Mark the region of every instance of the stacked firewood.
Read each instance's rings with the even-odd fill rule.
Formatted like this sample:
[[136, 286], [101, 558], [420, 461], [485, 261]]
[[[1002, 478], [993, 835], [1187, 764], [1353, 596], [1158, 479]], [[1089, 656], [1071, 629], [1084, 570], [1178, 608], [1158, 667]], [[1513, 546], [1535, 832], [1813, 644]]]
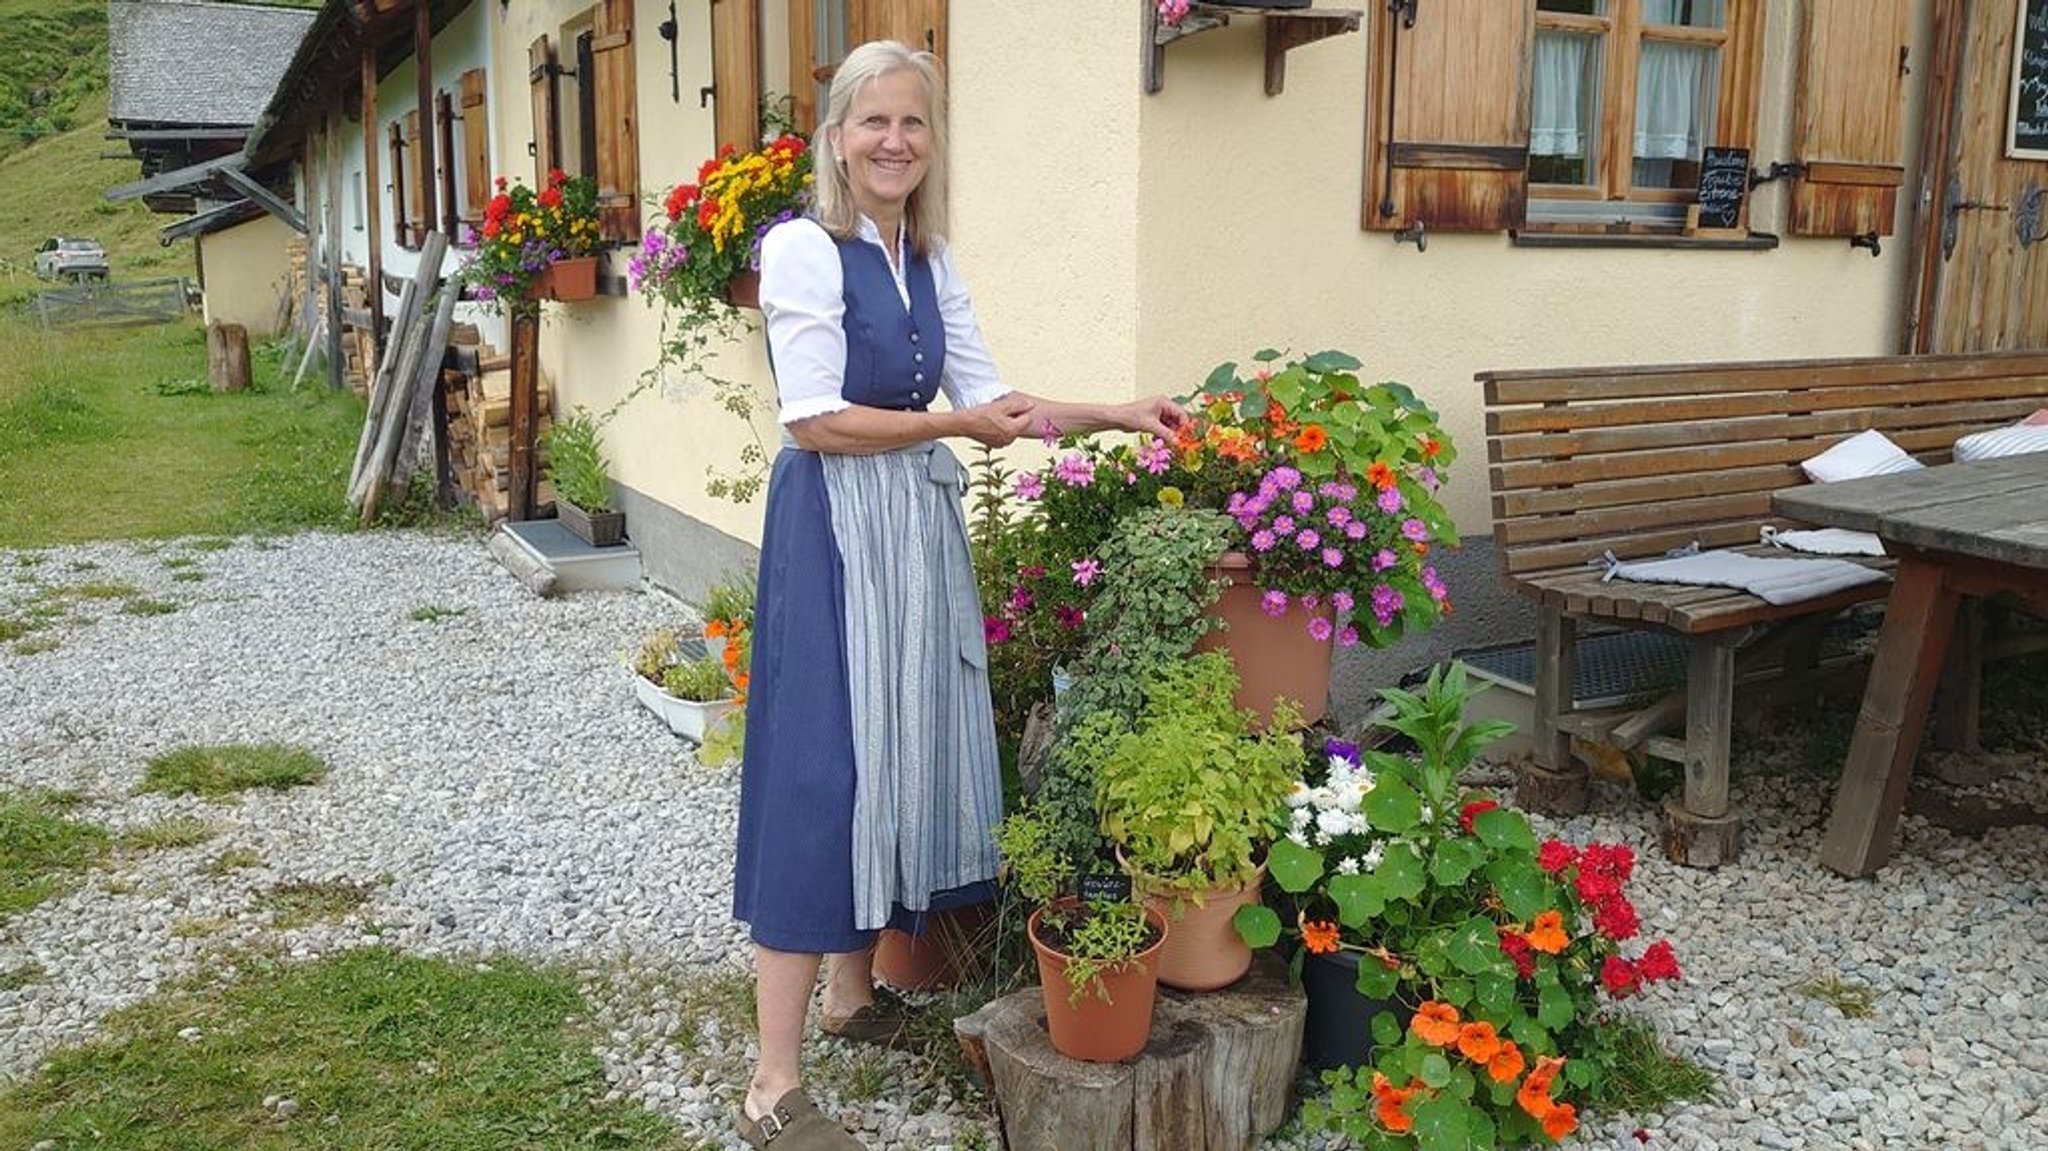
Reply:
[[[487, 345], [467, 351], [458, 344], [453, 366], [442, 370], [442, 403], [446, 418], [450, 467], [463, 498], [477, 507], [488, 526], [504, 520], [509, 506], [511, 374], [509, 356]], [[544, 436], [551, 423], [552, 391], [550, 378], [543, 371], [538, 378], [536, 439]], [[553, 487], [544, 480], [538, 484], [536, 508], [553, 503]]]

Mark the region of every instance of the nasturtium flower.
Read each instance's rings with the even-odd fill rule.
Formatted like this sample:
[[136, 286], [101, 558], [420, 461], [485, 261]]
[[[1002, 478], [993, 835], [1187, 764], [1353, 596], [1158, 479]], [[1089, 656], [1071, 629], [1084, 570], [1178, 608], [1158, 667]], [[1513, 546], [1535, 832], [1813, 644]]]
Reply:
[[1336, 952], [1339, 948], [1339, 927], [1335, 922], [1319, 920], [1303, 920], [1301, 925], [1303, 944], [1307, 951], [1313, 954], [1327, 954]]
[[1535, 950], [1554, 955], [1562, 953], [1569, 942], [1569, 937], [1564, 929], [1561, 911], [1551, 909], [1539, 913], [1526, 936], [1529, 945]]
[[1460, 1053], [1475, 1063], [1487, 1064], [1499, 1053], [1502, 1042], [1492, 1023], [1482, 1021], [1466, 1022], [1461, 1028], [1457, 1044]]
[[1495, 1083], [1504, 1083], [1511, 1082], [1520, 1076], [1525, 1066], [1524, 1058], [1518, 1046], [1511, 1041], [1503, 1040], [1496, 1052], [1486, 1063], [1487, 1074]]
[[1417, 1008], [1411, 1027], [1417, 1037], [1434, 1046], [1449, 1046], [1459, 1039], [1461, 1019], [1457, 1009], [1449, 1003], [1431, 1000], [1423, 1003]]

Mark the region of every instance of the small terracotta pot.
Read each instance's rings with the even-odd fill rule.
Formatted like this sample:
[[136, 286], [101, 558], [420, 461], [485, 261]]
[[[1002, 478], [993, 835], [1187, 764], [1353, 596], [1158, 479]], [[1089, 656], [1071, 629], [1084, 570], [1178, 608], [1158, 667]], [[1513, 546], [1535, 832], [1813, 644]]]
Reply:
[[1269, 725], [1276, 696], [1292, 699], [1300, 708], [1303, 725], [1312, 724], [1326, 715], [1333, 648], [1331, 641], [1319, 641], [1307, 630], [1311, 618], [1333, 619], [1334, 610], [1326, 603], [1314, 614], [1291, 601], [1286, 613], [1277, 618], [1266, 615], [1260, 604], [1262, 593], [1254, 581], [1248, 556], [1228, 552], [1207, 572], [1211, 578], [1224, 580], [1227, 585], [1211, 611], [1228, 626], [1225, 631], [1206, 634], [1196, 645], [1197, 652], [1221, 649], [1230, 653], [1241, 683], [1233, 701], [1236, 707], [1255, 711], [1259, 728]]
[[914, 936], [897, 930], [881, 931], [874, 956], [874, 974], [879, 981], [898, 990], [922, 991], [947, 989], [959, 983], [983, 953], [976, 942], [995, 915], [996, 904], [987, 902], [932, 914], [923, 933]]
[[[1170, 934], [1163, 915], [1148, 907], [1146, 916], [1161, 933], [1160, 939], [1121, 969], [1100, 974], [1110, 1000], [1106, 1002], [1092, 987], [1075, 998], [1065, 975], [1068, 957], [1040, 942], [1037, 929], [1045, 908], [1040, 908], [1031, 915], [1026, 930], [1036, 954], [1049, 1035], [1053, 1048], [1067, 1058], [1093, 1062], [1115, 1062], [1130, 1058], [1143, 1050], [1149, 1038], [1157, 982], [1156, 973], [1157, 956]], [[1054, 906], [1067, 906], [1077, 901], [1067, 899]]]
[[595, 297], [598, 259], [594, 256], [563, 259], [554, 263], [535, 277], [535, 292], [537, 297], [562, 302], [589, 300]]
[[735, 274], [726, 286], [725, 297], [728, 303], [736, 307], [759, 309], [760, 275], [757, 270], [743, 269]]

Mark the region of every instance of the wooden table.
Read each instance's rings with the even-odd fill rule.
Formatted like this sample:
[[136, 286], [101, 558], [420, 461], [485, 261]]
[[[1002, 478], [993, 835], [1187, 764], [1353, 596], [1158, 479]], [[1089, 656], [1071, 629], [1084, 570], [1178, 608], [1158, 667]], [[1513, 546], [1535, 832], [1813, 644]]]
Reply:
[[1988, 461], [1948, 464], [1906, 473], [1787, 489], [1773, 494], [1777, 513], [1811, 523], [1876, 533], [1899, 562], [1870, 675], [1822, 849], [1823, 863], [1850, 877], [1870, 874], [1886, 863], [1937, 681], [1941, 678], [1960, 597], [2008, 593], [2048, 613], [2048, 453]]

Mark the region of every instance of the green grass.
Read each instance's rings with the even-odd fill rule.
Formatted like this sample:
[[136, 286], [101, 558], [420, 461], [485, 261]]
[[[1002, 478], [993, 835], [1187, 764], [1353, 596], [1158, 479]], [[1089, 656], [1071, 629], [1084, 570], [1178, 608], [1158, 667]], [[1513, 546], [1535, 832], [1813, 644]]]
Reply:
[[125, 614], [139, 616], [154, 616], [175, 613], [180, 607], [174, 602], [149, 598], [136, 598], [125, 602], [120, 610]]
[[219, 834], [221, 830], [220, 824], [193, 816], [169, 816], [145, 825], [119, 833], [115, 838], [115, 845], [125, 851], [151, 851], [190, 847], [205, 843]]
[[458, 617], [466, 613], [468, 608], [448, 607], [436, 604], [425, 604], [413, 609], [410, 615], [411, 619], [418, 622], [436, 622], [440, 620]]
[[291, 930], [318, 922], [338, 920], [368, 901], [370, 886], [338, 880], [289, 882], [277, 885], [257, 898], [258, 907], [271, 913], [273, 926], [283, 930]]
[[1675, 1103], [1713, 1098], [1721, 1083], [1713, 1071], [1664, 1050], [1654, 1026], [1642, 1018], [1623, 1015], [1613, 1019], [1601, 1030], [1599, 1056], [1608, 1067], [1591, 1109], [1601, 1114], [1652, 1115], [1662, 1113]]
[[1792, 988], [1795, 993], [1833, 1007], [1845, 1018], [1857, 1019], [1873, 1016], [1877, 993], [1865, 985], [1842, 979], [1832, 973], [1808, 979]]
[[344, 490], [364, 410], [355, 396], [314, 386], [290, 393], [272, 357], [253, 357], [256, 385], [249, 392], [162, 397], [149, 385], [166, 374], [205, 370], [204, 332], [190, 323], [116, 331], [77, 329], [44, 332], [21, 318], [0, 314], [0, 340], [13, 350], [0, 367], [0, 483], [12, 498], [0, 503], [0, 546], [37, 547], [95, 539], [266, 534], [312, 527], [348, 527]]
[[[482, 965], [407, 957], [370, 947], [301, 966], [257, 959], [223, 989], [161, 997], [110, 1018], [104, 1039], [55, 1054], [30, 1080], [0, 1091], [0, 1147], [28, 1147], [49, 1139], [59, 1151], [180, 1151], [187, 1148], [314, 1151], [383, 1148], [490, 1151], [511, 1147], [681, 1151], [691, 1146], [664, 1120], [631, 1102], [603, 1103], [607, 1085], [598, 1061], [568, 1021], [587, 1013], [570, 977], [509, 959]], [[295, 1103], [288, 1119], [280, 1099]]]
[[47, 972], [41, 965], [31, 962], [21, 966], [0, 970], [0, 991], [14, 991], [38, 983], [46, 976]]
[[204, 869], [205, 874], [216, 877], [224, 876], [238, 870], [262, 866], [265, 861], [259, 852], [248, 848], [231, 848], [209, 862]]
[[221, 796], [258, 788], [281, 790], [319, 782], [326, 775], [326, 765], [309, 750], [275, 743], [258, 745], [186, 746], [158, 756], [150, 761], [138, 791], [182, 795]]
[[107, 833], [96, 826], [64, 817], [62, 804], [45, 804], [34, 795], [0, 795], [0, 920], [30, 908], [69, 889], [79, 873], [96, 863], [107, 852]]

